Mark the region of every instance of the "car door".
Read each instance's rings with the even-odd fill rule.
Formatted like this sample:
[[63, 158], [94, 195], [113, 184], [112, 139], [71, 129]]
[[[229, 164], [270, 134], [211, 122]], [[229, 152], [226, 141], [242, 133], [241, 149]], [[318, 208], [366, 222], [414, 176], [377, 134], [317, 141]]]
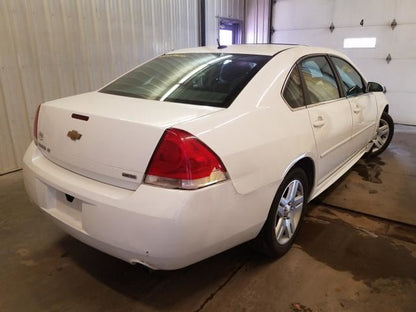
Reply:
[[352, 131], [351, 144], [356, 152], [362, 150], [372, 138], [376, 127], [377, 107], [374, 94], [365, 92], [366, 87], [364, 80], [355, 68], [345, 60], [334, 56], [330, 57], [338, 73], [343, 89], [345, 95], [349, 102], [352, 116]]
[[311, 126], [313, 131], [318, 154], [318, 164], [317, 173], [318, 183], [322, 182], [348, 159], [353, 154], [351, 148], [348, 143], [351, 138], [352, 130], [352, 120], [350, 104], [346, 98], [342, 98], [336, 77], [326, 56], [320, 55], [306, 58], [299, 63], [299, 67], [301, 74], [305, 90], [305, 95]]

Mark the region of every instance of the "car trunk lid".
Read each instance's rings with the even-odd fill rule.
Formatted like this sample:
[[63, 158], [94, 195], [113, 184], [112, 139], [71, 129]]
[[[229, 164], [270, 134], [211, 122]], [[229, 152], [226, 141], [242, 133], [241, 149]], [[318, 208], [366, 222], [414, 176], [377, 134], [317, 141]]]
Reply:
[[144, 172], [164, 130], [176, 124], [194, 119], [223, 109], [213, 107], [162, 102], [112, 95], [96, 92], [92, 92], [44, 103], [41, 107], [39, 118], [37, 145], [47, 158], [57, 164], [69, 170], [102, 182], [130, 189], [136, 189], [142, 181]]

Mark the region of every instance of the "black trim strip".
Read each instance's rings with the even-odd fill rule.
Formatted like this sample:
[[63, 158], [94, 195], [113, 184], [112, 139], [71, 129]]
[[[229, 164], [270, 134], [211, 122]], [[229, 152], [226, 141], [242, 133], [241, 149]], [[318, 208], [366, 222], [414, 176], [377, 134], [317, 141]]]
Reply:
[[74, 113], [71, 116], [72, 118], [81, 120], [86, 121], [90, 120], [89, 119], [89, 116], [82, 115]]
[[201, 46], [205, 46], [206, 44], [206, 21], [205, 4], [205, 0], [200, 0], [200, 44]]

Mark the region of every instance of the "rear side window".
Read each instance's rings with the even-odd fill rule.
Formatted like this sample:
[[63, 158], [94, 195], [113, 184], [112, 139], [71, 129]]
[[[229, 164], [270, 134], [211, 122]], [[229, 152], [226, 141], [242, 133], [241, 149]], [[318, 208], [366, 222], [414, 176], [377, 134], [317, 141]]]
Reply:
[[311, 104], [332, 100], [339, 98], [339, 92], [336, 80], [333, 72], [328, 62], [324, 56], [319, 56], [317, 57], [313, 57], [306, 59], [301, 62], [301, 73], [305, 82], [306, 87]]
[[173, 102], [220, 107], [228, 107], [250, 80], [267, 62], [272, 57], [260, 55], [227, 54], [217, 53], [188, 53], [186, 54], [169, 54], [161, 56], [136, 68], [104, 88], [99, 92], [132, 97], [169, 102]]
[[301, 81], [298, 69], [295, 67], [292, 71], [286, 83], [285, 87], [283, 91], [283, 97], [292, 108], [296, 108], [301, 107], [305, 105], [303, 91], [301, 83]]
[[362, 77], [350, 64], [343, 60], [337, 57], [331, 57], [331, 61], [332, 60], [336, 68], [341, 79], [344, 90], [346, 95], [356, 95], [364, 93], [365, 89]]

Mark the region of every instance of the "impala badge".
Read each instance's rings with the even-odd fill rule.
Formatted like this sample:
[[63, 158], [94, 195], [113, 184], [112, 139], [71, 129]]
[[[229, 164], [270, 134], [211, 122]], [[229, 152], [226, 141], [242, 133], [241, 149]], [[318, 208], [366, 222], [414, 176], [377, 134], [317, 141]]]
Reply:
[[72, 130], [68, 132], [67, 135], [70, 139], [74, 141], [78, 140], [83, 136], [75, 130]]

